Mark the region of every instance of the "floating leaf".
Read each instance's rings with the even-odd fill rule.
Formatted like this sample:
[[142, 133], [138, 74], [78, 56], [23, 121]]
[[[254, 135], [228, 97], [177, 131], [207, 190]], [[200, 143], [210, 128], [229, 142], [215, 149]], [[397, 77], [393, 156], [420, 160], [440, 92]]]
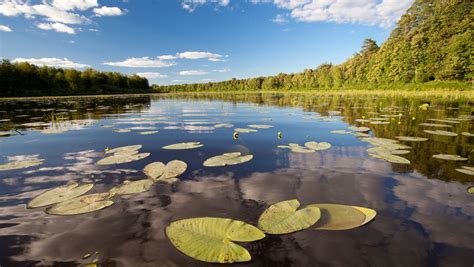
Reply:
[[410, 164], [410, 161], [407, 159], [400, 156], [395, 155], [390, 153], [381, 153], [373, 154], [369, 153], [369, 156], [376, 158], [382, 159], [392, 163], [405, 164]]
[[351, 126], [347, 128], [353, 131], [360, 132], [365, 132], [370, 131], [370, 128], [366, 127], [359, 127]]
[[472, 186], [467, 189], [468, 193], [474, 194], [474, 186]]
[[154, 162], [145, 166], [145, 167], [143, 170], [143, 171], [148, 177], [152, 179], [156, 179], [161, 176], [164, 172], [165, 168], [165, 164], [164, 164], [161, 162]]
[[254, 129], [242, 128], [238, 128], [234, 129], [235, 132], [242, 133], [251, 133], [256, 132], [258, 131]]
[[429, 139], [427, 138], [420, 137], [404, 136], [397, 136], [394, 138], [396, 138], [401, 141], [414, 142], [426, 141]]
[[474, 167], [462, 166], [460, 167], [462, 168], [457, 168], [456, 171], [469, 175], [474, 175]]
[[191, 149], [198, 148], [204, 146], [204, 145], [199, 142], [182, 142], [184, 143], [180, 143], [169, 145], [162, 147], [163, 149], [172, 150], [178, 150]]
[[25, 160], [18, 160], [12, 161], [2, 164], [0, 164], [0, 171], [4, 171], [21, 169], [26, 168], [37, 166], [43, 164], [44, 160], [42, 159], [27, 159]]
[[468, 160], [468, 158], [462, 157], [458, 155], [448, 154], [437, 154], [432, 156], [434, 157], [434, 158], [446, 160], [459, 161], [463, 161]]
[[473, 133], [465, 132], [460, 133], [465, 136], [472, 137], [474, 137], [474, 134]]
[[450, 128], [453, 126], [449, 125], [440, 124], [428, 123], [421, 123], [418, 125], [422, 126], [433, 127], [446, 128]]
[[132, 145], [128, 146], [118, 147], [116, 148], [107, 150], [106, 153], [107, 154], [112, 154], [116, 153], [123, 152], [127, 153], [131, 151], [137, 151], [142, 148], [142, 145]]
[[271, 234], [282, 234], [291, 233], [308, 228], [316, 223], [319, 219], [321, 214], [319, 208], [315, 207], [308, 207], [298, 210], [300, 204], [298, 200], [295, 199], [291, 200], [283, 201], [272, 205], [263, 212], [258, 221], [259, 228], [265, 232]]
[[250, 128], [261, 129], [268, 129], [274, 127], [271, 125], [266, 125], [256, 124], [252, 124], [247, 126]]
[[246, 155], [242, 156], [240, 152], [235, 152], [231, 153], [225, 153], [221, 155], [215, 156], [208, 159], [203, 163], [204, 166], [209, 167], [219, 167], [231, 165], [235, 165], [243, 163], [250, 161], [253, 157], [253, 155]]
[[140, 180], [132, 181], [125, 180], [121, 185], [114, 187], [108, 191], [111, 193], [119, 195], [128, 194], [135, 194], [144, 192], [148, 191], [155, 182], [154, 180], [150, 179], [144, 179]]
[[69, 184], [57, 187], [44, 192], [41, 194], [35, 197], [27, 204], [27, 208], [36, 208], [50, 205], [65, 201], [79, 196], [84, 194], [90, 190], [94, 185], [92, 184], [86, 184], [80, 185], [76, 183]]
[[115, 130], [114, 131], [114, 132], [119, 133], [127, 133], [132, 131], [129, 129], [117, 129]]
[[99, 165], [105, 165], [120, 164], [127, 163], [143, 159], [149, 156], [150, 154], [151, 153], [146, 153], [134, 154], [137, 153], [133, 151], [129, 153], [135, 153], [133, 154], [128, 154], [124, 152], [120, 152], [119, 154], [115, 154], [111, 156], [103, 158], [96, 163]]
[[313, 228], [319, 230], [346, 230], [355, 228], [364, 225], [375, 217], [376, 213], [375, 211], [367, 208], [358, 207], [346, 205], [334, 204], [312, 204], [307, 207], [318, 207], [321, 212], [321, 218], [317, 222]]
[[370, 124], [377, 125], [385, 125], [390, 123], [386, 121], [385, 121], [371, 121]]
[[97, 194], [84, 195], [73, 199], [58, 203], [46, 209], [45, 212], [49, 214], [56, 215], [74, 215], [87, 213], [92, 212], [111, 206], [115, 202], [108, 200], [115, 194], [109, 193], [95, 193]]
[[309, 141], [311, 142], [306, 142], [305, 145], [308, 148], [317, 151], [322, 150], [326, 150], [330, 148], [331, 146], [331, 144], [326, 142], [319, 142]]
[[252, 260], [250, 254], [246, 249], [231, 241], [244, 242], [251, 242], [264, 238], [265, 234], [257, 228], [244, 222], [230, 219], [222, 218], [203, 217], [199, 218], [186, 219], [173, 222], [166, 228], [166, 234], [173, 246], [186, 255], [195, 259], [206, 262], [215, 263], [223, 263], [244, 262]]
[[187, 164], [185, 162], [178, 160], [174, 160], [169, 162], [166, 164], [163, 174], [156, 180], [168, 182], [172, 182], [176, 179], [171, 179], [179, 176], [185, 172], [187, 168]]
[[335, 134], [352, 134], [352, 133], [351, 131], [343, 130], [332, 130], [334, 131], [330, 131], [330, 133]]
[[433, 130], [435, 131], [429, 130], [424, 130], [425, 133], [433, 134], [433, 135], [450, 136], [456, 136], [459, 134], [452, 132], [440, 130]]
[[158, 131], [144, 131], [139, 133], [141, 135], [152, 135], [158, 133]]
[[214, 125], [214, 128], [231, 128], [235, 126], [233, 124], [225, 123], [220, 123], [222, 124], [218, 124]]

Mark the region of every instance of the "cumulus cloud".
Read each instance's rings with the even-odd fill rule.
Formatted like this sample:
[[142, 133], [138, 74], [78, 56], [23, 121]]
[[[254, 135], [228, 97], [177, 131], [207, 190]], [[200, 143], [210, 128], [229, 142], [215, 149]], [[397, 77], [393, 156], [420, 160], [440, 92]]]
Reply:
[[0, 24], [0, 31], [7, 32], [12, 32], [12, 30], [9, 26], [3, 25]]
[[273, 22], [279, 24], [284, 24], [288, 22], [285, 16], [286, 15], [279, 14], [273, 19], [272, 20]]
[[124, 13], [120, 8], [116, 7], [111, 7], [103, 6], [99, 8], [94, 8], [93, 11], [97, 16], [120, 16], [124, 14]]
[[184, 76], [190, 76], [203, 75], [207, 75], [208, 73], [208, 72], [201, 70], [187, 70], [185, 71], [181, 71], [180, 70], [179, 75]]
[[58, 32], [70, 34], [76, 34], [75, 29], [64, 24], [55, 22], [57, 23], [41, 23], [37, 24], [37, 26], [39, 29], [46, 30], [52, 30]]
[[176, 65], [176, 63], [174, 62], [164, 61], [158, 58], [142, 57], [140, 58], [130, 58], [123, 61], [111, 62], [105, 62], [102, 64], [106, 65], [120, 67], [141, 68], [155, 68], [170, 67]]
[[198, 6], [203, 5], [207, 3], [216, 3], [220, 6], [228, 6], [230, 2], [230, 0], [183, 0], [181, 5], [183, 9], [184, 9], [190, 12], [193, 12]]
[[31, 64], [42, 66], [60, 67], [63, 68], [82, 68], [91, 67], [88, 65], [71, 61], [66, 58], [61, 59], [59, 58], [16, 58], [12, 61], [15, 62], [27, 62]]
[[149, 79], [166, 78], [169, 76], [162, 74], [158, 72], [140, 72], [142, 73], [137, 73], [138, 76], [143, 77]]
[[207, 52], [199, 52], [195, 51], [193, 52], [187, 52], [177, 53], [176, 56], [177, 58], [186, 59], [207, 59], [210, 61], [223, 61], [223, 56], [218, 54]]
[[63, 10], [87, 10], [98, 6], [98, 4], [97, 0], [53, 0], [52, 2], [52, 6], [56, 7]]

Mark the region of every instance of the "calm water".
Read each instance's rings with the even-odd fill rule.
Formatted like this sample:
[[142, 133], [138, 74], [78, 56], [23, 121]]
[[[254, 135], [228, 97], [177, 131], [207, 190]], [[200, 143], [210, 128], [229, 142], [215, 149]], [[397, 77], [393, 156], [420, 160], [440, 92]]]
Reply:
[[[12, 159], [35, 157], [46, 159], [43, 165], [25, 169], [0, 172], [0, 266], [27, 266], [40, 265], [73, 266], [91, 262], [92, 258], [82, 260], [83, 255], [98, 251], [99, 266], [206, 266], [178, 252], [165, 237], [164, 228], [173, 220], [203, 216], [224, 217], [242, 220], [255, 225], [261, 212], [270, 204], [297, 197], [303, 205], [314, 203], [337, 203], [370, 207], [378, 212], [376, 219], [363, 227], [346, 231], [321, 231], [307, 230], [287, 235], [269, 236], [260, 241], [243, 244], [253, 256], [253, 260], [240, 266], [474, 266], [474, 196], [465, 190], [474, 183], [474, 177], [454, 170], [462, 166], [474, 166], [474, 137], [463, 136], [462, 132], [474, 132], [472, 117], [474, 105], [467, 100], [444, 100], [361, 97], [318, 97], [309, 95], [230, 94], [226, 95], [199, 95], [53, 99], [37, 101], [0, 101], [0, 131], [10, 131], [12, 135], [0, 137], [0, 164]], [[149, 192], [114, 198], [115, 204], [101, 211], [82, 215], [64, 217], [48, 215], [41, 209], [26, 209], [25, 203], [46, 189], [73, 181], [96, 184], [91, 192], [104, 192], [123, 181], [147, 178], [141, 171], [146, 164], [156, 161], [168, 162], [175, 159], [186, 161], [188, 169], [175, 184], [155, 184]], [[410, 165], [395, 164], [369, 157], [366, 151], [371, 145], [352, 135], [331, 134], [331, 130], [345, 130], [351, 125], [371, 127], [371, 136], [390, 138], [400, 135], [428, 137], [427, 142], [405, 143], [412, 147], [411, 152], [403, 156], [411, 161]], [[103, 155], [104, 148], [143, 144], [141, 151], [151, 153], [150, 157], [127, 164], [100, 166], [95, 164]], [[232, 151], [252, 153], [255, 159], [245, 164], [218, 168], [206, 168], [201, 165], [209, 157]], [[326, 141], [333, 145], [331, 149], [311, 154], [300, 154], [276, 147], [281, 144], [296, 143], [302, 144], [308, 141]], [[233, 138], [233, 128], [213, 128], [216, 123], [229, 123], [244, 129], [250, 124], [269, 124], [275, 127]], [[160, 149], [166, 145], [188, 141], [200, 141], [205, 147], [191, 150], [174, 151]], [[463, 162], [439, 160], [431, 157], [439, 153], [459, 155], [470, 159]], [[355, 122], [363, 116], [385, 118], [390, 124], [378, 125]], [[459, 133], [457, 137], [436, 136], [423, 133], [427, 129], [440, 129]], [[418, 126], [423, 122], [451, 125], [447, 129]], [[428, 119], [471, 118], [455, 124]], [[138, 134], [155, 128], [160, 132], [153, 135]], [[427, 111], [418, 107], [428, 101], [431, 105]], [[126, 134], [113, 131], [126, 128], [132, 130]], [[53, 110], [57, 120], [51, 124]], [[282, 139], [276, 138], [280, 130]]]

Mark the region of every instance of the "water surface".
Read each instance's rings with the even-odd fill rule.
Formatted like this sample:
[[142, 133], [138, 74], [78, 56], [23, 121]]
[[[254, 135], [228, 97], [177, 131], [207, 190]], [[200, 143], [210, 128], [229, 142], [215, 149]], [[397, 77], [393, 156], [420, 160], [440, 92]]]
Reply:
[[[304, 205], [315, 203], [337, 203], [368, 207], [377, 210], [377, 219], [362, 227], [346, 231], [323, 231], [307, 230], [287, 235], [269, 236], [260, 241], [243, 244], [251, 253], [253, 260], [240, 266], [472, 266], [474, 262], [474, 196], [465, 190], [474, 184], [474, 177], [457, 171], [460, 166], [473, 166], [474, 138], [460, 133], [474, 131], [472, 120], [474, 106], [469, 99], [444, 99], [322, 96], [303, 94], [237, 94], [100, 97], [0, 101], [0, 131], [7, 131], [11, 134], [0, 137], [0, 164], [12, 159], [37, 157], [46, 160], [41, 166], [0, 172], [0, 266], [25, 266], [40, 265], [73, 266], [89, 263], [96, 257], [100, 266], [205, 266], [209, 264], [199, 262], [182, 254], [174, 248], [165, 236], [164, 229], [172, 220], [206, 216], [238, 219], [256, 225], [259, 215], [272, 203], [296, 198]], [[93, 192], [104, 192], [126, 180], [144, 179], [143, 166], [155, 161], [167, 162], [176, 159], [186, 161], [188, 169], [175, 184], [155, 184], [150, 191], [141, 194], [116, 197], [112, 206], [93, 213], [64, 217], [45, 214], [42, 209], [26, 209], [26, 203], [44, 190], [71, 182], [94, 183]], [[347, 130], [349, 126], [368, 126], [370, 136], [390, 138], [401, 135], [428, 137], [427, 142], [403, 143], [411, 146], [410, 153], [402, 156], [410, 160], [412, 164], [395, 164], [368, 156], [366, 149], [372, 146], [353, 135], [331, 134], [332, 130]], [[101, 166], [95, 163], [104, 156], [104, 148], [143, 144], [141, 151], [152, 153], [148, 158], [126, 164]], [[235, 151], [254, 154], [253, 160], [244, 164], [219, 168], [206, 168], [202, 164], [208, 157]], [[324, 141], [332, 144], [331, 149], [311, 154], [294, 153], [276, 146], [291, 143], [303, 144], [308, 141]], [[160, 148], [167, 144], [199, 140], [205, 147], [191, 150], [171, 151]], [[250, 124], [267, 124], [275, 127], [233, 137], [234, 128], [245, 128]], [[455, 154], [469, 159], [461, 162], [434, 159], [433, 154]], [[436, 136], [423, 132], [434, 128], [459, 133], [456, 137]], [[362, 118], [385, 118], [388, 124], [375, 125], [355, 121]], [[421, 127], [419, 123], [434, 123], [451, 126], [445, 128]], [[217, 123], [232, 123], [233, 128], [213, 128]], [[83, 260], [83, 255], [95, 252], [99, 255]], [[463, 118], [456, 123], [433, 121], [454, 119]], [[139, 133], [156, 129], [159, 133], [150, 135]], [[118, 133], [117, 129], [130, 129], [130, 133]], [[419, 107], [424, 103], [431, 104], [427, 110]]]

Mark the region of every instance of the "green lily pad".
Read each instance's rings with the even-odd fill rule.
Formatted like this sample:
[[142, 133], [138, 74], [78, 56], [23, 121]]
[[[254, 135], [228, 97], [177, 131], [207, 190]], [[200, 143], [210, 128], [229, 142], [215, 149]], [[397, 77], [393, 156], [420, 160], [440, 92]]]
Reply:
[[121, 153], [128, 153], [132, 151], [137, 151], [142, 148], [142, 145], [131, 145], [129, 146], [118, 147], [116, 148], [107, 150], [106, 153], [106, 154], [110, 154]]
[[326, 150], [330, 148], [331, 148], [331, 144], [326, 142], [319, 142], [309, 141], [311, 142], [307, 142], [303, 145], [308, 148], [317, 151], [322, 150]]
[[129, 129], [117, 129], [115, 130], [114, 131], [114, 132], [119, 133], [128, 133], [132, 131]]
[[165, 164], [164, 164], [161, 162], [154, 162], [145, 166], [145, 167], [143, 170], [143, 171], [148, 177], [152, 179], [156, 179], [161, 176], [164, 172], [165, 168]]
[[79, 196], [84, 194], [90, 190], [95, 185], [91, 184], [86, 184], [80, 185], [76, 183], [69, 184], [57, 187], [44, 192], [41, 194], [35, 197], [27, 204], [27, 208], [36, 208], [50, 205], [65, 201]]
[[258, 221], [259, 228], [265, 232], [271, 234], [284, 234], [299, 231], [308, 228], [316, 223], [319, 219], [321, 214], [319, 208], [315, 207], [308, 207], [298, 210], [300, 204], [298, 200], [295, 199], [291, 200], [283, 201], [272, 205], [263, 212]]
[[370, 124], [377, 125], [385, 125], [390, 123], [387, 121], [371, 121]]
[[365, 132], [370, 131], [370, 128], [366, 127], [359, 127], [351, 126], [347, 128], [353, 131], [360, 132]]
[[266, 125], [256, 124], [252, 124], [247, 126], [250, 128], [261, 129], [268, 129], [274, 127], [271, 125]]
[[429, 130], [424, 130], [425, 133], [436, 135], [445, 136], [454, 136], [452, 137], [459, 135], [456, 133], [447, 131], [439, 130], [433, 130], [435, 131]]
[[456, 171], [469, 175], [474, 175], [474, 167], [462, 166], [460, 167], [462, 168], [457, 168]]
[[468, 160], [468, 158], [462, 157], [458, 155], [448, 154], [437, 154], [432, 156], [434, 157], [434, 158], [446, 160], [459, 161], [464, 161]]
[[246, 155], [242, 156], [240, 152], [233, 152], [231, 153], [225, 153], [221, 155], [215, 156], [208, 159], [203, 163], [204, 166], [209, 167], [222, 167], [224, 166], [235, 165], [247, 162], [253, 159], [253, 155]]
[[41, 165], [45, 161], [42, 159], [30, 159], [26, 160], [18, 160], [12, 161], [2, 164], [0, 164], [0, 171], [5, 171], [21, 169], [28, 168]]
[[109, 193], [97, 193], [95, 194], [86, 195], [78, 197], [62, 202], [56, 204], [46, 209], [45, 212], [52, 215], [75, 215], [93, 212], [110, 206], [115, 202], [108, 200], [115, 194]]
[[469, 192], [467, 193], [474, 194], [474, 186], [470, 186], [467, 190]]
[[119, 195], [128, 194], [135, 194], [144, 192], [148, 191], [155, 182], [154, 180], [150, 179], [141, 179], [143, 180], [130, 181], [126, 180], [121, 184], [109, 190], [109, 192], [115, 194]]
[[214, 128], [231, 128], [235, 126], [233, 124], [225, 123], [220, 123], [222, 124], [218, 124], [214, 125]]
[[244, 222], [230, 219], [222, 218], [203, 217], [199, 218], [186, 219], [173, 222], [166, 228], [166, 234], [173, 246], [186, 255], [198, 260], [211, 263], [223, 263], [246, 262], [251, 260], [251, 255], [245, 248], [232, 241], [243, 242], [251, 242], [264, 238], [265, 234], [257, 228]]
[[474, 137], [474, 134], [473, 133], [465, 132], [460, 133], [464, 136], [473, 137]]
[[254, 129], [242, 128], [238, 128], [234, 129], [235, 132], [242, 133], [251, 133], [256, 132], [258, 131]]
[[139, 133], [141, 135], [152, 135], [158, 133], [158, 131], [144, 131]]
[[382, 159], [392, 163], [403, 164], [410, 164], [410, 161], [407, 159], [403, 157], [389, 153], [379, 153], [375, 154], [369, 153], [369, 156], [375, 158]]
[[133, 154], [128, 154], [124, 152], [121, 152], [108, 157], [106, 157], [102, 159], [97, 162], [98, 165], [105, 165], [120, 164], [127, 163], [143, 159], [149, 156], [151, 154], [149, 153], [144, 153], [136, 154], [136, 152], [132, 151]]
[[173, 181], [177, 180], [172, 178], [176, 178], [185, 172], [187, 168], [187, 164], [185, 162], [178, 160], [174, 160], [169, 162], [168, 162], [165, 167], [163, 174], [156, 180], [160, 181], [169, 182], [175, 182]]
[[204, 146], [204, 145], [199, 142], [182, 142], [184, 143], [180, 143], [169, 145], [162, 147], [163, 149], [172, 150], [178, 150], [191, 149], [198, 148]]
[[401, 141], [414, 142], [426, 141], [429, 139], [427, 138], [420, 137], [406, 136], [397, 136], [394, 138], [396, 138]]
[[431, 127], [446, 128], [450, 128], [453, 126], [449, 125], [442, 124], [428, 123], [421, 123], [418, 125], [422, 126]]
[[318, 221], [313, 228], [317, 230], [346, 230], [356, 228], [365, 224], [371, 220], [375, 217], [376, 213], [375, 211], [367, 208], [358, 207], [346, 205], [334, 204], [312, 204], [307, 207], [318, 207], [321, 212], [321, 217]]

